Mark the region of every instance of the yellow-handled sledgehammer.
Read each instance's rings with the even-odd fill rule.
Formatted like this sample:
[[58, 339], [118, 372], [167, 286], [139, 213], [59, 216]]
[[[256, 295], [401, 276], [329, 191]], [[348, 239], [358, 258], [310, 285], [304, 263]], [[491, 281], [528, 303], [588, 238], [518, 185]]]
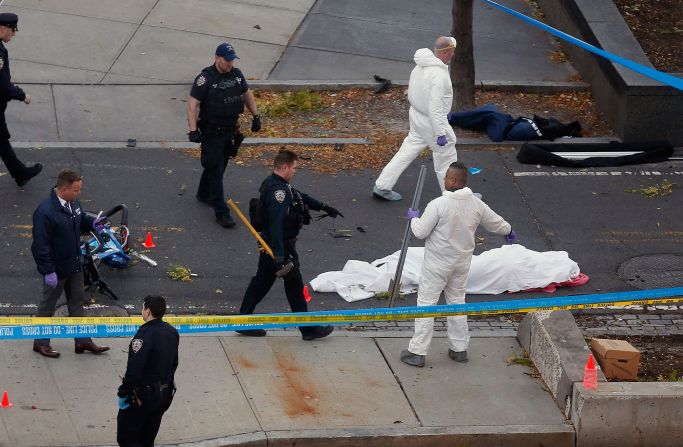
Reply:
[[[262, 248], [274, 259], [274, 254], [272, 250], [259, 233], [251, 224], [244, 214], [239, 209], [232, 199], [228, 199], [227, 203], [251, 233], [255, 237]], [[289, 273], [295, 268], [294, 264], [290, 261], [281, 268], [280, 270], [276, 271], [276, 277], [283, 277]]]

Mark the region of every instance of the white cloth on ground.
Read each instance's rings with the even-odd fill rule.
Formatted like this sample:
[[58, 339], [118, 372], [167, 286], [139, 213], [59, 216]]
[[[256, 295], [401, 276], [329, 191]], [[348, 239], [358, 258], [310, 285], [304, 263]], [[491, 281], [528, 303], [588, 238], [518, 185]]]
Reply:
[[[498, 294], [506, 292], [516, 292], [532, 288], [542, 288], [553, 282], [561, 283], [575, 277], [580, 273], [579, 265], [571, 259], [566, 251], [555, 251], [539, 252], [528, 249], [518, 243], [489, 250], [473, 256], [465, 293], [474, 294]], [[345, 301], [352, 302], [370, 298], [379, 292], [388, 291], [389, 283], [394, 277], [400, 253], [397, 251], [390, 255], [376, 260], [371, 263], [357, 260], [348, 260], [342, 270], [322, 273], [310, 282], [312, 289], [318, 292], [337, 292]], [[424, 255], [424, 247], [409, 247], [407, 253], [401, 280], [401, 293], [416, 293], [420, 277]]]

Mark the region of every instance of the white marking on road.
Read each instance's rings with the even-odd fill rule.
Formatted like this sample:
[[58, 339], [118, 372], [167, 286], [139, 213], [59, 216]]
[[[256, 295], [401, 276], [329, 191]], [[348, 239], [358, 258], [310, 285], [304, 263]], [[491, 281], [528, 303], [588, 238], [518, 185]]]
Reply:
[[593, 177], [598, 176], [636, 176], [668, 176], [683, 175], [683, 171], [672, 171], [668, 172], [652, 171], [522, 171], [512, 173], [516, 177], [582, 177], [589, 176]]

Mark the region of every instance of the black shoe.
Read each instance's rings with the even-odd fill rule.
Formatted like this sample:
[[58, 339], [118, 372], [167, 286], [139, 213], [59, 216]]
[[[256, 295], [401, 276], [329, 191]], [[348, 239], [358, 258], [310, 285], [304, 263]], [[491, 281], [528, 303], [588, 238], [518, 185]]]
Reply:
[[196, 197], [197, 201], [207, 205], [211, 205], [211, 202], [209, 198], [205, 197], [203, 197], [197, 194]]
[[266, 331], [262, 329], [254, 329], [250, 330], [236, 330], [235, 332], [242, 335], [246, 336], [255, 337], [259, 337], [266, 336]]
[[216, 222], [220, 225], [225, 228], [231, 228], [235, 227], [236, 223], [235, 222], [231, 217], [230, 215], [219, 215], [217, 216], [216, 217]]
[[31, 167], [26, 169], [26, 171], [22, 177], [15, 179], [18, 186], [21, 187], [27, 184], [32, 178], [36, 176], [41, 172], [43, 167], [41, 163], [36, 163]]
[[450, 358], [455, 361], [461, 363], [467, 363], [468, 361], [467, 355], [467, 351], [453, 351], [453, 350], [449, 348], [448, 354], [449, 358]]
[[308, 333], [302, 334], [303, 340], [310, 341], [319, 338], [323, 338], [331, 334], [334, 330], [333, 326], [318, 326], [315, 331]]
[[420, 367], [424, 367], [425, 363], [425, 355], [412, 354], [409, 350], [403, 350], [400, 355], [400, 360], [405, 363], [411, 366]]

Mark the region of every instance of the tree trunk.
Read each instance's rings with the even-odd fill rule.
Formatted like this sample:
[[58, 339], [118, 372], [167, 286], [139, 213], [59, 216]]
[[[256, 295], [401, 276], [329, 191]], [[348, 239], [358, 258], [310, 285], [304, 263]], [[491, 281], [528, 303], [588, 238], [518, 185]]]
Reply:
[[473, 36], [472, 32], [473, 14], [473, 0], [453, 0], [452, 15], [453, 26], [452, 35], [457, 39], [457, 46], [454, 57], [451, 63], [451, 81], [454, 88], [454, 110], [459, 111], [470, 109], [475, 107], [474, 89], [475, 85], [475, 72], [473, 52]]

